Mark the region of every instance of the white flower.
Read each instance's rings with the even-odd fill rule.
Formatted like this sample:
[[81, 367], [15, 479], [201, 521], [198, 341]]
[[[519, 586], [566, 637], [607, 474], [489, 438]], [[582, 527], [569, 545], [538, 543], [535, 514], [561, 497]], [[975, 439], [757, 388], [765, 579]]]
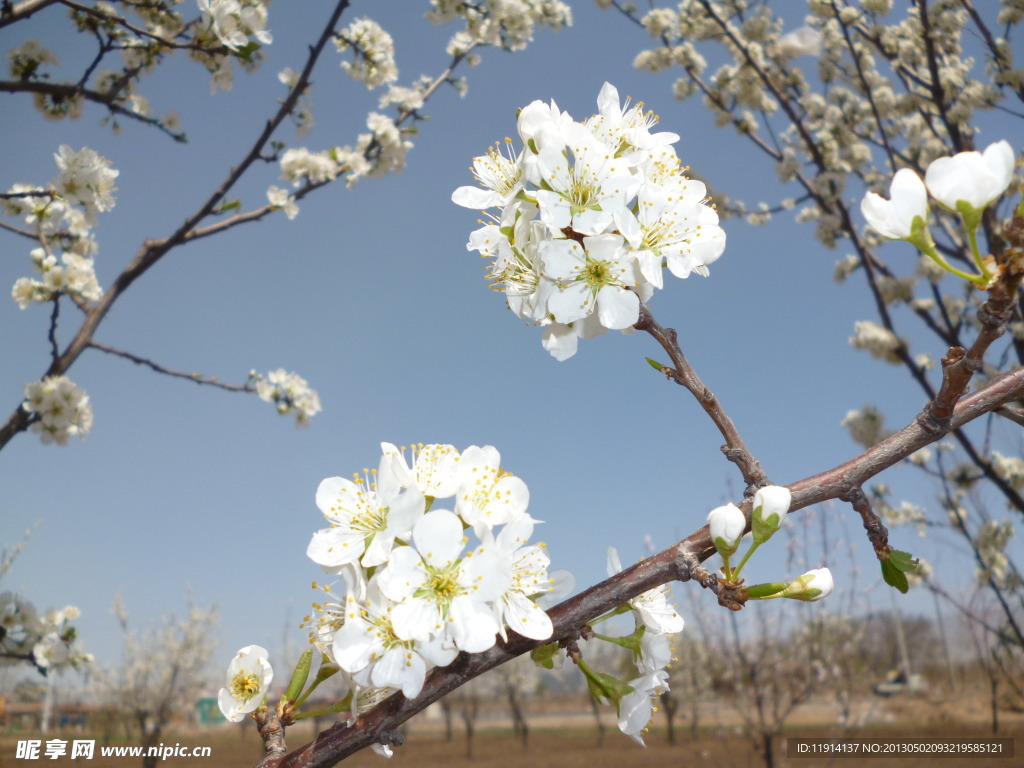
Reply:
[[266, 7], [258, 0], [198, 0], [198, 6], [202, 14], [202, 23], [205, 29], [218, 39], [222, 45], [234, 51], [247, 45], [251, 34], [261, 43], [268, 44], [272, 43], [272, 34], [266, 29], [267, 17]]
[[466, 186], [457, 188], [452, 194], [451, 198], [454, 203], [463, 207], [479, 210], [503, 206], [510, 202], [523, 187], [524, 182], [521, 155], [513, 155], [510, 144], [506, 143], [508, 154], [501, 154], [497, 145], [488, 150], [488, 154], [474, 158], [473, 162], [474, 176], [485, 189]]
[[653, 699], [668, 689], [668, 673], [664, 670], [658, 670], [631, 681], [627, 684], [634, 689], [632, 693], [625, 694], [619, 703], [618, 724], [621, 731], [643, 746], [644, 742], [642, 735], [651, 721], [654, 706]]
[[806, 25], [781, 36], [778, 40], [776, 49], [779, 55], [788, 58], [795, 58], [806, 55], [815, 56], [821, 56], [823, 45], [823, 35], [817, 30]]
[[266, 377], [250, 371], [250, 384], [255, 386], [258, 396], [266, 402], [275, 403], [279, 414], [283, 416], [294, 413], [297, 427], [308, 427], [310, 418], [322, 409], [318, 393], [309, 387], [308, 382], [297, 374], [288, 372], [282, 368], [268, 373]]
[[414, 485], [404, 489], [394, 463], [394, 457], [386, 454], [382, 457], [372, 488], [369, 478], [352, 480], [339, 477], [327, 478], [320, 483], [316, 495], [316, 504], [332, 526], [315, 532], [307, 550], [307, 556], [322, 567], [329, 570], [358, 561], [366, 568], [388, 563], [396, 537], [407, 537], [425, 509], [425, 500], [422, 492]]
[[705, 203], [706, 188], [700, 181], [685, 180], [668, 189], [655, 184], [645, 184], [639, 191], [637, 201], [638, 211], [635, 217], [630, 211], [616, 219], [638, 260], [644, 278], [656, 288], [663, 286], [662, 267], [663, 262], [676, 277], [687, 278], [692, 271], [705, 276], [709, 273], [706, 267], [718, 259], [725, 250], [725, 231], [720, 227], [717, 213]]
[[503, 470], [500, 465], [500, 453], [492, 446], [470, 446], [461, 454], [459, 486], [456, 496], [455, 512], [482, 537], [485, 531], [510, 522], [524, 515], [529, 502], [529, 489], [521, 479]]
[[628, 99], [621, 106], [618, 90], [611, 84], [605, 81], [597, 99], [599, 114], [587, 120], [586, 125], [598, 139], [617, 154], [621, 151], [645, 150], [677, 142], [680, 138], [678, 134], [667, 132], [651, 133], [650, 128], [657, 124], [657, 118], [650, 112], [644, 113], [640, 103], [630, 108]]
[[[668, 601], [669, 590], [667, 585], [661, 585], [628, 601], [638, 622], [654, 633], [671, 634], [682, 632], [684, 628], [684, 620]], [[609, 547], [607, 555], [607, 571], [609, 576], [613, 576], [622, 570], [620, 558], [615, 547]]]
[[554, 142], [543, 145], [537, 156], [537, 168], [543, 188], [534, 192], [542, 220], [556, 236], [566, 227], [571, 227], [582, 235], [598, 235], [607, 231], [614, 222], [617, 213], [625, 212], [627, 203], [636, 193], [639, 182], [631, 173], [628, 162], [615, 157], [611, 149], [600, 141], [582, 125], [573, 122], [563, 130], [565, 146], [571, 153], [571, 164], [562, 146]]
[[393, 627], [393, 603], [381, 593], [375, 579], [370, 584], [365, 601], [361, 603], [351, 595], [347, 598], [344, 625], [333, 635], [332, 654], [339, 666], [351, 674], [356, 682], [362, 685], [400, 689], [407, 698], [413, 698], [420, 693], [429, 664], [445, 665], [454, 660], [458, 650], [440, 639], [420, 642], [399, 638]]
[[453, 446], [436, 444], [425, 445], [421, 443], [411, 445], [409, 449], [412, 456], [412, 467], [407, 463], [403, 451], [390, 443], [381, 443], [382, 451], [385, 456], [393, 456], [397, 460], [393, 467], [404, 487], [414, 484], [424, 495], [439, 499], [447, 498], [455, 495], [461, 482], [460, 466], [461, 458], [460, 453]]
[[227, 667], [226, 687], [220, 689], [218, 697], [218, 705], [225, 718], [232, 722], [240, 722], [246, 714], [253, 712], [262, 704], [273, 679], [273, 670], [269, 663], [267, 650], [259, 646], [251, 645], [241, 648]]
[[22, 405], [25, 411], [33, 414], [32, 431], [39, 433], [44, 444], [54, 442], [65, 446], [70, 436], [84, 437], [92, 427], [93, 415], [88, 396], [68, 378], [64, 376], [55, 376], [26, 384], [24, 388], [26, 398]]
[[293, 195], [284, 190], [274, 186], [270, 186], [267, 191], [267, 197], [270, 204], [276, 208], [283, 210], [289, 220], [294, 219], [299, 210]]
[[922, 225], [927, 222], [928, 216], [927, 189], [918, 174], [910, 169], [905, 168], [897, 171], [890, 185], [890, 199], [886, 200], [876, 193], [869, 191], [862, 200], [861, 210], [869, 225], [885, 238], [901, 240], [912, 238], [915, 219], [920, 219]]
[[742, 511], [732, 503], [716, 508], [710, 511], [707, 518], [710, 530], [710, 536], [719, 554], [725, 557], [729, 557], [737, 551], [746, 527], [746, 519]]
[[541, 244], [540, 251], [546, 275], [556, 282], [558, 289], [549, 296], [547, 306], [556, 321], [565, 324], [581, 320], [595, 311], [602, 326], [611, 329], [624, 329], [633, 326], [639, 318], [640, 297], [631, 288], [638, 287], [642, 279], [635, 261], [623, 246], [625, 240], [619, 235], [610, 234], [585, 237], [582, 246], [574, 240], [548, 240]]
[[898, 364], [902, 362], [901, 351], [904, 343], [890, 330], [872, 321], [858, 321], [855, 325], [855, 335], [848, 340], [855, 349], [865, 349], [873, 356], [879, 359], [892, 364]]
[[120, 172], [110, 167], [110, 161], [87, 147], [76, 152], [66, 145], [60, 145], [58, 154], [54, 155], [60, 173], [53, 183], [57, 190], [68, 202], [81, 204], [86, 210], [87, 217], [90, 222], [95, 221], [95, 213], [113, 209], [115, 202], [113, 195], [115, 179]]
[[972, 151], [959, 153], [951, 157], [942, 157], [933, 161], [926, 170], [925, 182], [930, 193], [945, 208], [956, 211], [960, 202], [979, 212], [1004, 193], [1013, 177], [1015, 158], [1012, 148], [1006, 139], [989, 145], [983, 152]]
[[286, 151], [281, 158], [281, 178], [292, 182], [293, 186], [298, 186], [304, 178], [313, 184], [320, 184], [334, 179], [338, 173], [338, 164], [327, 152], [313, 153], [304, 148], [294, 148]]
[[465, 544], [462, 523], [454, 513], [446, 510], [433, 510], [419, 519], [413, 529], [412, 539], [414, 546], [395, 547], [387, 565], [379, 574], [380, 589], [385, 596], [398, 603], [391, 612], [392, 625], [396, 635], [403, 640], [429, 641], [447, 633], [459, 649], [472, 653], [484, 651], [494, 645], [499, 628], [491, 604], [510, 588], [511, 575], [500, 558], [483, 547], [461, 558]]
[[369, 90], [397, 80], [399, 74], [394, 58], [394, 45], [392, 37], [376, 22], [368, 18], [359, 18], [343, 30], [335, 39], [337, 49], [341, 52], [352, 46], [355, 53], [354, 62], [342, 61], [341, 66], [352, 79], [364, 83]]
[[519, 634], [532, 639], [543, 640], [549, 639], [553, 631], [553, 626], [549, 616], [534, 599], [551, 590], [551, 579], [547, 576], [550, 560], [543, 545], [528, 545], [535, 521], [526, 514], [504, 526], [492, 544], [505, 560], [503, 566], [511, 571], [511, 585], [498, 599], [500, 632], [503, 638], [507, 637], [504, 628], [504, 623]]

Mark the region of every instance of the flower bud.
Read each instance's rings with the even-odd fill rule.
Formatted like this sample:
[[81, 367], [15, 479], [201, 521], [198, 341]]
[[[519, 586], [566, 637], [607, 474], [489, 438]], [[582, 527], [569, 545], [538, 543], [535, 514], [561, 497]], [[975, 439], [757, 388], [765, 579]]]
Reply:
[[745, 516], [739, 508], [732, 503], [713, 509], [708, 516], [711, 538], [719, 554], [725, 557], [729, 557], [737, 551], [741, 539], [745, 531], [746, 523]]
[[758, 490], [755, 494], [753, 502], [753, 511], [751, 520], [753, 539], [756, 544], [761, 544], [768, 540], [779, 528], [789, 509], [791, 502], [791, 493], [787, 488], [778, 486], [767, 486]]
[[821, 600], [829, 596], [833, 590], [834, 584], [829, 568], [822, 568], [809, 571], [791, 583], [779, 596], [806, 601], [816, 601]]

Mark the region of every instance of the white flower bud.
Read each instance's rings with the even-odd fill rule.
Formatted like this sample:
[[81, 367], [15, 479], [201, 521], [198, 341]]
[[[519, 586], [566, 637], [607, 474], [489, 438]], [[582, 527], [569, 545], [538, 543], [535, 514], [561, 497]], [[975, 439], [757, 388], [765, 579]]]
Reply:
[[830, 570], [826, 567], [809, 571], [794, 581], [782, 592], [780, 596], [805, 601], [816, 601], [821, 600], [829, 596], [833, 590], [834, 584]]
[[753, 501], [754, 509], [752, 515], [752, 529], [754, 540], [759, 544], [764, 542], [780, 528], [781, 524], [789, 509], [792, 497], [791, 493], [788, 488], [777, 486], [765, 486], [757, 491]]
[[736, 552], [746, 527], [746, 521], [744, 513], [732, 503], [712, 509], [707, 518], [710, 528], [710, 535], [718, 552], [724, 557], [730, 556]]

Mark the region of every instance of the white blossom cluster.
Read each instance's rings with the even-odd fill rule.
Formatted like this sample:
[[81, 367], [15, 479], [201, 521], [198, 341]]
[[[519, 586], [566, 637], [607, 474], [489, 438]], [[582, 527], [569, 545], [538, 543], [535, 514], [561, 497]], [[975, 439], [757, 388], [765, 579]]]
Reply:
[[855, 335], [849, 338], [849, 343], [856, 349], [865, 350], [878, 359], [891, 364], [900, 364], [903, 359], [901, 355], [903, 343], [893, 332], [881, 325], [872, 321], [858, 321], [855, 325]]
[[36, 272], [42, 276], [39, 280], [26, 277], [17, 279], [12, 290], [12, 297], [22, 310], [32, 303], [45, 303], [62, 294], [88, 301], [98, 301], [102, 296], [102, 291], [96, 279], [92, 260], [71, 252], [62, 253], [59, 263], [55, 256], [47, 254], [43, 248], [32, 249], [30, 255]]
[[265, 376], [254, 371], [249, 372], [249, 386], [254, 388], [262, 401], [275, 404], [279, 414], [284, 416], [294, 413], [297, 427], [308, 427], [310, 418], [322, 410], [318, 393], [309, 387], [308, 382], [297, 374], [280, 369], [276, 369]]
[[261, 62], [260, 44], [271, 44], [273, 35], [266, 29], [268, 0], [198, 0], [199, 8], [202, 13], [196, 32], [196, 47], [189, 49], [189, 57], [205, 66], [211, 76], [211, 93], [221, 90], [230, 91], [233, 85], [232, 59], [236, 61], [249, 71], [254, 71]]
[[[410, 450], [410, 461], [398, 447], [384, 442], [378, 469], [351, 480], [339, 477], [326, 478], [318, 488], [315, 501], [331, 526], [314, 533], [306, 554], [328, 573], [342, 577], [347, 592], [340, 602], [316, 606], [311, 639], [362, 688], [400, 689], [409, 699], [419, 694], [429, 667], [449, 664], [460, 651], [476, 653], [489, 649], [510, 629], [529, 638], [546, 639], [552, 634], [552, 622], [535, 600], [551, 590], [550, 561], [543, 544], [529, 544], [536, 521], [527, 512], [529, 494], [525, 482], [501, 469], [499, 452], [491, 446], [471, 446], [461, 453], [449, 445], [414, 445]], [[470, 544], [470, 530], [478, 541]]]
[[1024, 459], [1010, 456], [1005, 456], [997, 451], [991, 451], [991, 462], [992, 468], [999, 477], [1010, 485], [1014, 489], [1019, 491], [1024, 490]]
[[[632, 661], [638, 675], [626, 683], [629, 689], [617, 703], [619, 729], [644, 746], [643, 735], [647, 730], [657, 706], [660, 695], [668, 690], [668, 668], [672, 659], [670, 636], [684, 631], [684, 621], [669, 601], [670, 592], [667, 585], [661, 585], [627, 602], [634, 620], [633, 642], [626, 645], [633, 651]], [[607, 572], [612, 577], [623, 569], [616, 549], [612, 547], [608, 549]], [[624, 638], [616, 638], [616, 644], [623, 644]]]
[[376, 22], [368, 18], [359, 18], [343, 30], [335, 39], [337, 48], [341, 53], [351, 48], [355, 54], [354, 61], [343, 61], [341, 65], [343, 69], [352, 79], [365, 84], [369, 90], [396, 81], [399, 73], [394, 57], [394, 43], [392, 37]]
[[[350, 187], [363, 177], [377, 177], [402, 170], [405, 166], [407, 153], [413, 146], [404, 133], [390, 117], [372, 111], [367, 118], [368, 133], [359, 134], [355, 147], [347, 146], [316, 152], [303, 147], [291, 148], [283, 153], [280, 160], [281, 178], [296, 187], [325, 184], [344, 174]], [[293, 197], [284, 195], [276, 186], [268, 189], [268, 197], [273, 205], [280, 207], [292, 218], [299, 211]]]
[[471, 234], [467, 248], [491, 259], [489, 276], [494, 288], [505, 292], [509, 306], [517, 315], [545, 328], [542, 345], [562, 361], [576, 353], [579, 338], [590, 338], [610, 329], [629, 331], [638, 320], [640, 307], [663, 283], [663, 266], [680, 279], [695, 273], [703, 275], [725, 248], [725, 233], [718, 225], [718, 215], [708, 203], [705, 184], [686, 177], [672, 145], [679, 137], [673, 133], [651, 133], [656, 118], [638, 106], [621, 105], [616, 88], [606, 82], [598, 98], [599, 113], [580, 124], [552, 103], [534, 102], [519, 111], [518, 132], [524, 148], [503, 153], [495, 149], [474, 160], [474, 172], [482, 187], [459, 187], [451, 197], [456, 204], [473, 209], [499, 208], [491, 222]]
[[1019, 590], [1022, 586], [1019, 573], [1013, 566], [1006, 554], [1006, 547], [1015, 534], [1015, 528], [1009, 520], [996, 521], [990, 520], [984, 522], [972, 541], [982, 566], [976, 573], [977, 580], [981, 583], [994, 582], [998, 588], [1013, 591]]
[[0, 596], [0, 664], [9, 665], [29, 663], [43, 674], [90, 664], [93, 656], [80, 650], [76, 641], [76, 630], [69, 624], [81, 614], [73, 605], [60, 610], [51, 610], [40, 614], [31, 602], [13, 592], [2, 592]]
[[271, 44], [273, 35], [266, 29], [267, 21], [267, 13], [266, 4], [260, 0], [197, 0], [199, 9], [202, 13], [201, 26], [208, 33], [216, 38], [224, 46], [235, 52], [250, 44], [249, 37], [253, 37], [261, 44]]
[[65, 376], [52, 376], [39, 381], [29, 382], [24, 386], [25, 398], [21, 407], [32, 416], [30, 429], [39, 434], [43, 444], [56, 443], [63, 446], [73, 436], [83, 437], [90, 431], [93, 421], [93, 412], [86, 392]]
[[477, 44], [499, 47], [509, 51], [523, 50], [533, 38], [536, 27], [547, 27], [557, 31], [572, 24], [572, 14], [570, 6], [560, 0], [484, 0], [480, 2], [469, 2], [465, 0], [431, 0], [432, 9], [427, 13], [427, 18], [436, 24], [444, 24], [460, 18], [465, 20], [466, 28], [456, 33], [449, 42], [447, 50], [452, 55], [461, 55]]
[[77, 151], [64, 144], [54, 156], [59, 172], [45, 189], [17, 183], [7, 191], [11, 197], [0, 199], [0, 211], [9, 216], [18, 217], [46, 246], [30, 251], [34, 271], [41, 276], [37, 279], [25, 277], [18, 279], [12, 288], [12, 298], [23, 310], [31, 303], [46, 303], [63, 294], [84, 301], [98, 301], [103, 295], [96, 278], [92, 257], [97, 249], [90, 230], [97, 224], [97, 214], [111, 209], [115, 205], [114, 182], [119, 172], [111, 167], [109, 160], [87, 147]]
[[840, 425], [846, 427], [850, 433], [851, 438], [857, 443], [865, 448], [870, 448], [890, 436], [891, 432], [884, 427], [884, 416], [874, 405], [867, 405], [859, 410], [849, 410]]

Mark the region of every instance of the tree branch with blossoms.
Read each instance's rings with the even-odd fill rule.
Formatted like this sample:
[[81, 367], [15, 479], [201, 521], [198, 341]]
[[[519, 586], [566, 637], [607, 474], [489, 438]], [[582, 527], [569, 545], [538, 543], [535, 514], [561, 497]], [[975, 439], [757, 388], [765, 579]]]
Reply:
[[[526, 46], [536, 25], [557, 28], [570, 20], [560, 3], [521, 19], [520, 9], [463, 8], [434, 15], [437, 24], [462, 17], [473, 30], [457, 33], [449, 45], [450, 61], [438, 77], [422, 77], [413, 88], [392, 87], [382, 103], [397, 106], [396, 119], [372, 112], [368, 117], [369, 133], [360, 135], [355, 145], [315, 153], [300, 147], [280, 153], [286, 144], [272, 139], [285, 119], [293, 116], [301, 127], [308, 120], [310, 77], [328, 42], [335, 41], [340, 52], [355, 50], [356, 63], [342, 62], [349, 76], [371, 88], [393, 82], [398, 76], [391, 37], [370, 19], [360, 19], [341, 32], [337, 26], [349, 3], [339, 1], [313, 46], [299, 75], [288, 69], [278, 77], [289, 91], [250, 148], [208, 198], [168, 238], [147, 240], [105, 292], [97, 284], [91, 258], [96, 247], [90, 232], [98, 213], [112, 208], [115, 171], [107, 160], [86, 148], [77, 154], [63, 146], [58, 161], [63, 173], [50, 188], [17, 185], [0, 199], [5, 213], [24, 217], [30, 230], [3, 224], [2, 229], [38, 240], [43, 247], [32, 252], [39, 279], [22, 278], [15, 286], [12, 297], [23, 308], [34, 302], [56, 302], [66, 295], [85, 313], [83, 322], [63, 349], [56, 350], [56, 325], [51, 323], [50, 340], [54, 351], [52, 363], [41, 379], [45, 392], [70, 393], [66, 373], [86, 348], [104, 348], [93, 339], [100, 324], [120, 295], [175, 247], [283, 212], [292, 219], [303, 197], [345, 176], [350, 186], [361, 178], [401, 170], [410, 145], [407, 123], [423, 119], [420, 109], [442, 84], [462, 87], [452, 74], [463, 61], [475, 62], [479, 46], [500, 45], [512, 51]], [[161, 5], [136, 9], [147, 25], [144, 30], [107, 9], [102, 11], [68, 2], [80, 31], [93, 30], [100, 38], [100, 52], [77, 84], [66, 86], [45, 82], [39, 70], [57, 59], [32, 40], [10, 53], [12, 73], [18, 80], [8, 90], [32, 90], [78, 98], [99, 61], [111, 50], [130, 49], [140, 57], [108, 93], [125, 91], [133, 78], [158, 63], [166, 49], [186, 48], [212, 71], [215, 87], [230, 88], [232, 57], [251, 70], [258, 62], [259, 46], [271, 43], [265, 8], [259, 0], [199, 0], [200, 18], [188, 23]], [[82, 408], [69, 410], [59, 401], [39, 401], [31, 413], [23, 404], [0, 427], [0, 450], [17, 433], [47, 424], [48, 435], [63, 445], [68, 434], [85, 435], [91, 422], [88, 400], [80, 389], [74, 399]], [[294, 414], [301, 427], [320, 409], [319, 397], [299, 376], [279, 370], [265, 376], [251, 372], [249, 382], [232, 390], [258, 393], [262, 399], [275, 403], [280, 414]], [[241, 200], [229, 200], [229, 194], [258, 161], [279, 162], [282, 176], [297, 188], [292, 192], [270, 186], [267, 204], [209, 224], [209, 218], [241, 208]], [[161, 373], [196, 380], [195, 376], [154, 364], [150, 359], [118, 352]], [[63, 256], [50, 250], [51, 239], [64, 248]], [[137, 35], [147, 43], [124, 39], [124, 35]], [[68, 421], [68, 413], [77, 413], [78, 423]], [[193, 42], [177, 41], [189, 33]]]
[[[849, 502], [859, 514], [886, 581], [902, 592], [917, 564], [910, 554], [891, 548], [887, 531], [862, 488], [867, 481], [964, 424], [1017, 399], [1024, 393], [1024, 367], [1003, 374], [970, 394], [950, 362], [945, 384], [917, 419], [846, 463], [783, 487], [771, 485], [712, 391], [703, 384], [679, 347], [676, 332], [660, 326], [644, 303], [662, 286], [665, 267], [676, 277], [704, 274], [724, 250], [724, 236], [703, 185], [685, 177], [672, 147], [677, 135], [651, 132], [656, 120], [640, 108], [621, 105], [615, 88], [606, 83], [598, 98], [599, 113], [579, 124], [552, 103], [533, 102], [517, 113], [521, 152], [509, 146], [474, 159], [474, 173], [483, 188], [461, 187], [451, 197], [459, 206], [501, 209], [471, 235], [467, 247], [491, 258], [489, 279], [514, 313], [544, 328], [543, 346], [559, 361], [576, 353], [579, 338], [591, 338], [609, 330], [647, 330], [669, 355], [673, 367], [648, 362], [693, 394], [726, 440], [725, 455], [739, 467], [747, 483], [746, 499], [711, 510], [707, 525], [674, 546], [623, 571], [614, 552], [609, 554], [609, 578], [541, 614], [536, 601], [545, 595], [549, 558], [527, 545], [536, 522], [527, 514], [525, 486], [501, 467], [497, 450], [433, 445], [413, 448], [411, 461], [387, 442], [374, 477], [323, 480], [316, 503], [332, 526], [315, 533], [306, 554], [323, 569], [344, 581], [344, 594], [314, 606], [310, 642], [321, 651], [326, 674], [345, 673], [347, 695], [336, 704], [351, 716], [283, 758], [279, 731], [297, 716], [310, 668], [300, 663], [279, 706], [264, 766], [327, 766], [368, 745], [389, 755], [398, 726], [426, 706], [485, 671], [529, 651], [535, 662], [550, 666], [563, 650], [584, 675], [594, 698], [615, 704], [621, 729], [641, 743], [653, 698], [667, 690], [665, 634], [682, 630], [682, 621], [665, 600], [666, 583], [692, 580], [714, 593], [722, 606], [737, 612], [751, 599], [821, 600], [833, 592], [832, 574], [824, 567], [784, 581], [748, 585], [740, 575], [751, 556], [779, 530], [786, 514], [833, 498]], [[241, 650], [246, 662], [230, 667], [220, 706], [231, 720], [250, 712], [260, 722], [274, 722], [265, 697], [272, 677], [262, 648]], [[969, 353], [979, 362], [1006, 322], [1005, 299], [1020, 283], [1018, 259], [1002, 259], [990, 307], [982, 310], [991, 321]], [[638, 676], [626, 682], [589, 666], [576, 640], [596, 637], [632, 650]], [[637, 627], [632, 635], [609, 638], [594, 631], [596, 623], [632, 611]], [[723, 561], [714, 574], [701, 564], [717, 553]], [[470, 528], [482, 545], [464, 553]], [[453, 498], [453, 511], [432, 508], [436, 500]], [[733, 564], [748, 531], [752, 546]], [[387, 690], [401, 690], [381, 703], [375, 703]]]

